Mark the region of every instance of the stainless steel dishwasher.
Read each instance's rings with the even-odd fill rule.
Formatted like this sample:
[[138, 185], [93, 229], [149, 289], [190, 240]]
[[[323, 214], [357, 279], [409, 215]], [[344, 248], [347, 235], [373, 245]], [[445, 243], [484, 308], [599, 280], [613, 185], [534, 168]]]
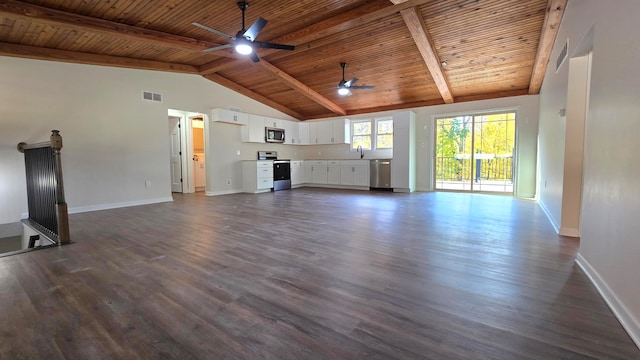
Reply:
[[391, 159], [374, 159], [370, 161], [370, 189], [391, 189]]

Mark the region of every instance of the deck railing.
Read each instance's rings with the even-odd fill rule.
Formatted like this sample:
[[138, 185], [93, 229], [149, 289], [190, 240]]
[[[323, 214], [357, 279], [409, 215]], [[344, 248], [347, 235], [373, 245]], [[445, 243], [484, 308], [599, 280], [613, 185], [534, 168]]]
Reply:
[[513, 158], [511, 154], [505, 155], [483, 154], [475, 154], [473, 160], [470, 154], [459, 154], [459, 155], [447, 157], [442, 156], [436, 157], [436, 181], [468, 181], [472, 179], [477, 182], [483, 180], [513, 181]]

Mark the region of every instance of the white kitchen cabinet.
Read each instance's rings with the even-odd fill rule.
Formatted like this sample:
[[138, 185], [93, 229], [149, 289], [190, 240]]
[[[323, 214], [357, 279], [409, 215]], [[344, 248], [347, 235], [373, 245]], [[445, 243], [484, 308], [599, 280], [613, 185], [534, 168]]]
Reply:
[[264, 126], [269, 127], [284, 129], [285, 128], [284, 123], [285, 120], [278, 119], [274, 118], [266, 117], [264, 119]]
[[354, 186], [369, 187], [370, 181], [369, 160], [342, 160], [341, 163], [341, 185], [348, 186]]
[[257, 115], [248, 115], [248, 125], [241, 128], [241, 142], [265, 143], [265, 132], [264, 117]]
[[334, 185], [340, 185], [341, 183], [341, 165], [339, 160], [331, 160], [327, 161], [327, 184]]
[[313, 182], [313, 162], [309, 160], [305, 160], [303, 163], [304, 175], [304, 183], [305, 183], [309, 184]]
[[333, 132], [331, 144], [351, 144], [350, 123], [350, 119], [337, 119], [332, 121], [332, 128]]
[[294, 160], [290, 162], [291, 176], [291, 183], [292, 187], [296, 187], [301, 185], [305, 183], [304, 176], [304, 161]]
[[415, 130], [415, 113], [411, 111], [394, 112], [393, 119], [394, 139], [393, 160], [391, 164], [391, 186], [395, 192], [411, 192], [415, 191], [416, 183], [416, 161]]
[[285, 144], [293, 145], [297, 145], [300, 141], [299, 137], [298, 122], [283, 120], [282, 124], [285, 131]]
[[309, 142], [307, 142], [311, 145], [315, 145], [318, 144], [318, 123], [320, 122], [315, 122], [311, 121], [313, 122], [308, 122], [308, 132]]
[[222, 122], [234, 124], [239, 125], [248, 125], [248, 114], [230, 110], [217, 108], [211, 110], [211, 120], [215, 122]]
[[242, 169], [243, 191], [250, 193], [257, 193], [270, 191], [273, 186], [273, 161], [269, 160], [260, 160], [256, 161], [242, 161]]
[[317, 144], [333, 144], [333, 121], [329, 120], [330, 121], [319, 121], [315, 122], [316, 126], [316, 134]]
[[298, 125], [298, 144], [303, 145], [308, 145], [310, 144], [309, 131], [309, 123], [307, 122], [299, 122]]
[[311, 160], [312, 168], [312, 184], [327, 184], [328, 180], [328, 165], [326, 160]]

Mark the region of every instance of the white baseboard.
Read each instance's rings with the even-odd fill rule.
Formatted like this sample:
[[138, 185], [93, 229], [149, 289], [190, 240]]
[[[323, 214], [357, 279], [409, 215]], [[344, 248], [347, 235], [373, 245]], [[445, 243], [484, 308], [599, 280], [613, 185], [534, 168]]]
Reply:
[[231, 189], [233, 190], [215, 191], [208, 191], [206, 192], [206, 196], [212, 196], [227, 195], [231, 194], [242, 193], [242, 190], [236, 189]]
[[578, 229], [571, 228], [561, 227], [559, 231], [558, 232], [559, 235], [571, 237], [580, 237], [580, 233]]
[[71, 214], [111, 209], [152, 204], [166, 202], [172, 202], [174, 198], [170, 197], [164, 197], [162, 198], [158, 198], [141, 200], [124, 202], [116, 203], [93, 205], [78, 207], [71, 207], [68, 209], [68, 213]]
[[434, 190], [430, 188], [424, 187], [417, 187], [416, 190], [418, 192], [433, 192]]
[[576, 262], [589, 278], [621, 324], [638, 347], [640, 349], [640, 320], [635, 317], [618, 298], [598, 273], [582, 255], [578, 253], [576, 260]]
[[551, 215], [551, 214], [543, 202], [539, 200], [538, 203], [540, 207], [547, 217], [555, 231], [557, 232], [555, 233], [560, 233], [560, 228]]

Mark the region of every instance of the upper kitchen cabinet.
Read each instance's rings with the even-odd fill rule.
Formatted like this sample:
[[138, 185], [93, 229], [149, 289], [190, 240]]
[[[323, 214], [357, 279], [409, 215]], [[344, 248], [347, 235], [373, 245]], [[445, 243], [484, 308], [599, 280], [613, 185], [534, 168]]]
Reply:
[[248, 114], [230, 110], [217, 108], [211, 110], [211, 120], [215, 122], [222, 122], [234, 124], [239, 125], [248, 125]]
[[299, 129], [298, 124], [300, 123], [293, 121], [283, 120], [282, 123], [283, 128], [285, 131], [285, 144], [296, 145], [300, 144]]
[[265, 143], [265, 119], [263, 116], [255, 115], [248, 115], [248, 125], [241, 128], [241, 141], [244, 142]]
[[310, 143], [309, 128], [309, 122], [299, 122], [298, 124], [297, 122], [298, 132], [298, 144], [305, 145], [309, 145]]
[[308, 122], [309, 131], [309, 144], [313, 145], [318, 144], [346, 144], [350, 143], [350, 121], [347, 119], [339, 119], [337, 120], [315, 121]]
[[340, 144], [351, 144], [350, 125], [350, 119], [337, 119], [331, 121], [333, 130], [333, 135], [331, 143]]
[[[274, 118], [266, 117], [264, 119], [264, 126], [267, 127], [277, 128], [284, 129], [285, 127], [285, 120], [278, 119]], [[286, 137], [286, 132], [285, 135]]]

